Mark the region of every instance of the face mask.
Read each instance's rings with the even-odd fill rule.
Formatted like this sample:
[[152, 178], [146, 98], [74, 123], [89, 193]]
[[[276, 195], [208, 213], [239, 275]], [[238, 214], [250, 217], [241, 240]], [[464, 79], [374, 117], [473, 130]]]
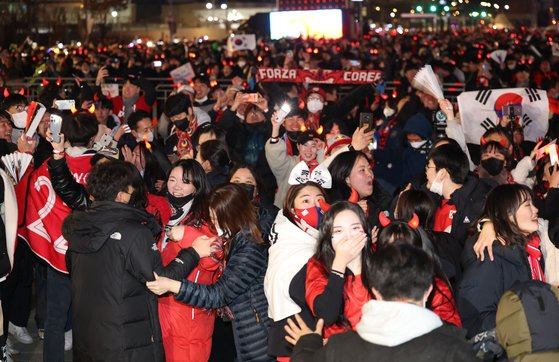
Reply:
[[386, 106], [383, 110], [383, 113], [386, 118], [389, 118], [395, 114], [395, 110], [387, 107]]
[[320, 112], [323, 108], [324, 107], [324, 103], [318, 100], [311, 100], [307, 102], [307, 108], [309, 112], [314, 113]]
[[146, 136], [146, 141], [151, 142], [153, 142], [154, 138], [154, 135], [152, 131], [150, 131], [146, 134], [147, 133], [138, 134], [137, 140], [135, 141], [139, 142], [143, 141], [143, 138], [145, 134]]
[[300, 133], [300, 131], [290, 132], [292, 131], [287, 131], [286, 133], [288, 137], [291, 141], [296, 142], [297, 139]]
[[254, 185], [243, 183], [238, 183], [237, 185], [242, 187], [245, 191], [250, 200], [253, 200], [254, 196], [255, 189], [256, 189]]
[[424, 141], [417, 141], [409, 142], [409, 143], [412, 148], [417, 149], [421, 148], [422, 146], [426, 144], [427, 140], [422, 140]]
[[191, 200], [193, 199], [194, 195], [195, 194], [191, 194], [186, 196], [180, 197], [176, 197], [172, 195], [168, 190], [166, 196], [170, 204], [175, 208], [181, 208], [185, 205]]
[[244, 61], [238, 61], [237, 64], [240, 68], [244, 68], [246, 66], [246, 62]]
[[515, 69], [516, 65], [515, 64], [511, 65], [507, 64], [507, 68], [510, 70], [511, 70]]
[[317, 206], [309, 208], [303, 209], [299, 209], [295, 208], [295, 219], [302, 220], [308, 225], [315, 229], [319, 229], [318, 228], [322, 220], [323, 216], [322, 210]]
[[437, 175], [431, 184], [430, 188], [428, 189], [432, 192], [441, 196], [443, 195], [443, 182], [437, 180], [438, 176], [438, 173]]
[[180, 130], [184, 132], [188, 129], [189, 123], [189, 121], [187, 117], [180, 119], [174, 122], [175, 126]]
[[26, 127], [27, 121], [27, 113], [26, 111], [22, 111], [12, 114], [11, 116], [15, 127], [20, 129], [24, 129]]
[[504, 160], [500, 160], [496, 158], [489, 158], [481, 161], [481, 166], [492, 176], [496, 176], [500, 174], [504, 167]]

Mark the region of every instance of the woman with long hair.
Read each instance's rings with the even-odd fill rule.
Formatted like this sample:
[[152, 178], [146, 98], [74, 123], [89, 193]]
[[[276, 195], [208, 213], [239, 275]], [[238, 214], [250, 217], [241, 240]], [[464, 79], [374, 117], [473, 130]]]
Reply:
[[417, 216], [408, 222], [399, 220], [390, 222], [379, 234], [377, 245], [377, 251], [393, 243], [406, 243], [425, 250], [432, 258], [434, 263], [433, 288], [427, 301], [426, 307], [431, 310], [443, 320], [447, 322], [461, 327], [462, 325], [450, 285], [442, 269], [440, 260], [433, 244], [426, 234], [419, 228], [419, 219]]
[[158, 160], [148, 147], [146, 142], [138, 142], [132, 151], [132, 162], [136, 167], [140, 173], [148, 190], [150, 193], [159, 195], [163, 190], [162, 186], [165, 179], [165, 173]]
[[177, 301], [201, 308], [218, 309], [230, 316], [233, 328], [237, 357], [241, 361], [269, 361], [274, 360], [267, 355], [267, 338], [269, 325], [268, 306], [263, 288], [263, 281], [267, 266], [267, 244], [262, 238], [259, 227], [257, 214], [242, 187], [234, 184], [227, 184], [214, 190], [208, 197], [208, 208], [212, 227], [223, 240], [223, 256], [227, 263], [220, 277], [214, 285], [199, 284], [188, 280], [180, 281], [159, 277], [154, 282], [147, 282], [148, 288], [156, 294], [160, 295], [171, 291]]
[[341, 201], [331, 206], [325, 215], [320, 227], [316, 254], [308, 260], [306, 279], [306, 301], [314, 316], [324, 320], [324, 338], [349, 330], [354, 330], [361, 317], [361, 307], [372, 298], [371, 292], [372, 284], [367, 277], [367, 271], [371, 266], [373, 254], [369, 229], [365, 214], [358, 205], [345, 201]]
[[[167, 179], [167, 198], [172, 209], [173, 213], [166, 225], [166, 233], [160, 243], [162, 261], [164, 265], [172, 262], [180, 249], [191, 247], [196, 239], [209, 239], [215, 236], [208, 225], [208, 218], [206, 214], [206, 202], [209, 192], [209, 186], [203, 169], [195, 160], [180, 160], [173, 166]], [[159, 300], [159, 316], [162, 332], [164, 349], [167, 361], [207, 361], [210, 355], [214, 325], [215, 311], [197, 307], [176, 301], [172, 296], [162, 296]], [[197, 266], [189, 273], [186, 279], [192, 282], [206, 285], [215, 283], [219, 276], [221, 263], [217, 253], [200, 259]]]
[[463, 248], [457, 240], [448, 233], [433, 231], [434, 219], [436, 211], [436, 206], [429, 194], [422, 190], [410, 189], [403, 192], [399, 195], [394, 213], [395, 219], [404, 220], [411, 220], [414, 214], [418, 216], [419, 225], [432, 242], [432, 244], [439, 259], [442, 270], [453, 288], [457, 287], [457, 284], [461, 277], [461, 267], [460, 260]]
[[498, 186], [488, 193], [484, 208], [480, 220], [492, 222], [496, 237], [492, 245], [494, 260], [478, 260], [473, 250], [473, 245], [478, 237], [478, 233], [467, 240], [462, 259], [465, 268], [463, 277], [459, 286], [457, 304], [464, 327], [468, 330], [468, 338], [495, 328], [495, 320], [497, 304], [502, 294], [516, 282], [539, 278], [544, 274], [538, 259], [538, 212], [533, 203], [530, 189], [525, 186], [516, 184], [507, 184]]
[[297, 313], [310, 325], [314, 325], [314, 319], [306, 304], [305, 297], [306, 264], [315, 252], [317, 244], [319, 223], [323, 212], [320, 207], [320, 200], [324, 200], [325, 192], [321, 186], [313, 182], [309, 181], [303, 184], [293, 185], [288, 189], [284, 202], [284, 207], [277, 215], [271, 231], [268, 266], [264, 281], [264, 289], [269, 305], [268, 313], [272, 321], [268, 341], [268, 354], [277, 357], [278, 361], [288, 360], [293, 348], [285, 339], [286, 333], [284, 328], [287, 324], [287, 319]]
[[378, 215], [379, 211], [387, 209], [391, 203], [392, 197], [383, 190], [379, 184], [375, 181], [374, 176], [369, 158], [365, 153], [358, 151], [349, 151], [337, 155], [328, 168], [332, 177], [332, 187], [329, 193], [329, 199], [331, 202], [347, 200], [353, 195], [358, 197], [358, 203], [363, 209], [371, 227], [378, 225]]

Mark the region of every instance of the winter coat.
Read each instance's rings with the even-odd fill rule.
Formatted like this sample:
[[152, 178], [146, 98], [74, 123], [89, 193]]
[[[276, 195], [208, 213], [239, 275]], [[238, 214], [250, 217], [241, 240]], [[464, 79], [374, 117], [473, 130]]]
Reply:
[[408, 120], [403, 130], [403, 134], [412, 133], [419, 135], [422, 139], [427, 141], [424, 145], [417, 149], [415, 149], [407, 142], [403, 150], [402, 159], [402, 173], [399, 182], [396, 186], [404, 187], [417, 175], [424, 172], [426, 163], [427, 156], [431, 147], [432, 128], [428, 119], [421, 113], [417, 113]]
[[90, 202], [85, 186], [77, 182], [72, 175], [65, 157], [60, 158], [62, 159], [55, 160], [54, 158], [50, 158], [47, 162], [47, 167], [51, 178], [51, 182], [56, 193], [68, 206], [71, 209], [79, 209], [88, 207]]
[[[278, 189], [275, 198], [274, 205], [282, 209], [284, 199], [290, 186], [288, 182], [289, 177], [292, 170], [302, 159], [298, 156], [288, 156], [285, 141], [279, 138], [278, 142], [274, 143], [273, 144], [270, 139], [266, 142], [265, 149], [266, 159], [277, 181]], [[324, 159], [324, 149], [318, 151], [317, 160], [320, 164]]]
[[175, 279], [184, 278], [189, 270], [198, 263], [198, 256], [192, 248], [181, 251], [175, 260], [165, 268], [162, 267], [161, 256], [152, 236], [153, 232], [149, 227], [154, 225], [153, 217], [145, 212], [121, 203], [109, 201], [93, 202], [87, 211], [73, 211], [63, 222], [63, 235], [68, 241], [68, 250], [66, 256], [71, 278], [74, 359], [82, 361], [164, 361], [164, 355], [157, 309], [157, 297], [146, 288], [145, 283], [154, 279], [153, 272]]
[[429, 299], [428, 300], [429, 309], [439, 316], [443, 321], [454, 324], [459, 327], [462, 327], [462, 323], [456, 305], [452, 292], [448, 284], [443, 279], [435, 278], [436, 289], [435, 285]]
[[267, 246], [262, 244], [256, 244], [251, 235], [244, 231], [239, 231], [230, 241], [230, 252], [222, 275], [214, 285], [198, 284], [183, 280], [179, 293], [174, 297], [180, 301], [194, 306], [211, 309], [229, 307], [233, 315], [232, 324], [237, 356], [240, 361], [272, 361], [271, 357], [267, 355], [267, 338], [270, 321], [267, 312], [268, 307], [263, 288], [263, 282], [267, 264]]
[[363, 308], [363, 316], [355, 331], [350, 331], [332, 336], [324, 346], [321, 336], [314, 334], [309, 334], [300, 338], [291, 357], [291, 362], [343, 362], [388, 361], [392, 362], [407, 361], [421, 362], [442, 361], [446, 362], [473, 361], [477, 360], [471, 347], [464, 338], [463, 331], [454, 326], [443, 324], [435, 314], [424, 308], [409, 303], [371, 300]]
[[274, 321], [279, 321], [300, 312], [301, 308], [291, 299], [289, 291], [291, 281], [295, 275], [308, 261], [316, 251], [318, 233], [315, 229], [311, 229], [314, 236], [300, 229], [297, 225], [293, 223], [280, 211], [277, 216], [271, 232], [268, 265], [264, 281], [264, 289], [268, 303], [268, 315]]
[[545, 277], [546, 282], [550, 284], [555, 286], [559, 286], [559, 248], [551, 242], [548, 232], [549, 221], [539, 218], [538, 220], [539, 228], [538, 233], [541, 241], [540, 246], [545, 267]]
[[[307, 303], [315, 317], [324, 319], [325, 328], [323, 333], [325, 338], [327, 338], [334, 334], [340, 333], [355, 328], [361, 317], [361, 310], [364, 304], [368, 302], [371, 298], [368, 290], [363, 286], [361, 276], [352, 275], [350, 271], [346, 269], [346, 276], [343, 278], [331, 272], [327, 272], [322, 264], [312, 256], [307, 263], [307, 270], [305, 291]], [[339, 318], [341, 313], [348, 323], [340, 323]]]
[[[191, 306], [177, 301], [170, 295], [159, 297], [159, 315], [166, 358], [167, 361], [176, 361], [203, 362], [208, 360], [210, 356], [215, 315], [215, 311]], [[175, 242], [169, 241], [161, 254], [163, 264], [166, 265], [173, 261], [179, 251], [184, 248], [190, 247], [196, 238], [203, 235], [214, 236], [206, 225], [199, 229], [186, 225], [182, 240]], [[187, 280], [202, 284], [212, 284], [216, 282], [219, 275], [219, 263], [210, 257], [201, 258], [195, 269], [189, 273]]]
[[16, 245], [18, 217], [18, 207], [15, 192], [12, 184], [8, 176], [4, 170], [0, 169], [0, 256], [0, 282], [5, 280], [12, 270]]
[[467, 240], [462, 258], [462, 263], [464, 271], [457, 294], [457, 303], [463, 325], [468, 331], [468, 339], [479, 333], [495, 328], [496, 324], [495, 316], [499, 300], [505, 291], [518, 281], [526, 281], [532, 279], [528, 258], [523, 246], [519, 245], [502, 246], [498, 241], [494, 241], [493, 246], [494, 261], [490, 261], [486, 250], [484, 261], [478, 260], [472, 248], [478, 236], [478, 233]]
[[482, 211], [487, 193], [493, 188], [494, 184], [477, 178], [477, 177], [469, 175], [461, 188], [456, 190], [451, 196], [449, 203], [456, 206], [456, 212], [453, 217], [452, 226], [450, 234], [463, 245], [467, 237], [467, 233], [470, 226], [479, 216]]

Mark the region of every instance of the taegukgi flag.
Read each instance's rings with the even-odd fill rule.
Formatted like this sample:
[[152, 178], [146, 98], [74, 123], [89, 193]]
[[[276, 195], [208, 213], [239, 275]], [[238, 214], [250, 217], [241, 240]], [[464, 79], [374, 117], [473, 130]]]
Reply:
[[545, 91], [531, 88], [510, 88], [506, 89], [490, 89], [466, 92], [461, 93], [458, 97], [458, 103], [462, 127], [464, 131], [467, 143], [476, 144], [480, 144], [480, 140], [483, 134], [488, 130], [497, 126], [502, 115], [504, 106], [515, 105], [521, 105], [522, 109], [522, 114], [517, 121], [524, 131], [524, 140], [535, 142], [546, 134], [548, 127], [548, 119], [549, 105], [547, 95]]

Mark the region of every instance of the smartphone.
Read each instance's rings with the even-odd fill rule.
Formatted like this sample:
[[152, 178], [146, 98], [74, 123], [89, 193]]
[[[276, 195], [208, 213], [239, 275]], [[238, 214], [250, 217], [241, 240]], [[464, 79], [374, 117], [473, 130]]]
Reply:
[[250, 103], [257, 103], [259, 99], [258, 97], [258, 93], [248, 93], [244, 95], [244, 101]]
[[522, 117], [522, 106], [518, 104], [514, 104], [516, 105], [507, 105], [503, 106], [502, 110], [502, 114], [508, 116], [512, 119], [518, 117]]
[[277, 114], [276, 122], [279, 123], [281, 123], [286, 116], [291, 110], [291, 108], [288, 103], [284, 103], [281, 107]]
[[162, 61], [158, 60], [154, 61], [153, 62], [153, 66], [157, 68], [162, 66]]
[[365, 131], [366, 133], [371, 132], [374, 128], [374, 126], [373, 113], [368, 113], [362, 112], [361, 114], [360, 112], [359, 124], [359, 128], [367, 127]]
[[57, 108], [59, 110], [71, 110], [73, 106], [75, 109], [75, 100], [55, 100], [54, 105], [55, 103], [55, 108]]
[[50, 117], [50, 129], [52, 133], [52, 138], [55, 143], [56, 143], [60, 142], [61, 138], [60, 139], [60, 134], [62, 122], [62, 117], [59, 117], [61, 116], [55, 114], [51, 114]]

